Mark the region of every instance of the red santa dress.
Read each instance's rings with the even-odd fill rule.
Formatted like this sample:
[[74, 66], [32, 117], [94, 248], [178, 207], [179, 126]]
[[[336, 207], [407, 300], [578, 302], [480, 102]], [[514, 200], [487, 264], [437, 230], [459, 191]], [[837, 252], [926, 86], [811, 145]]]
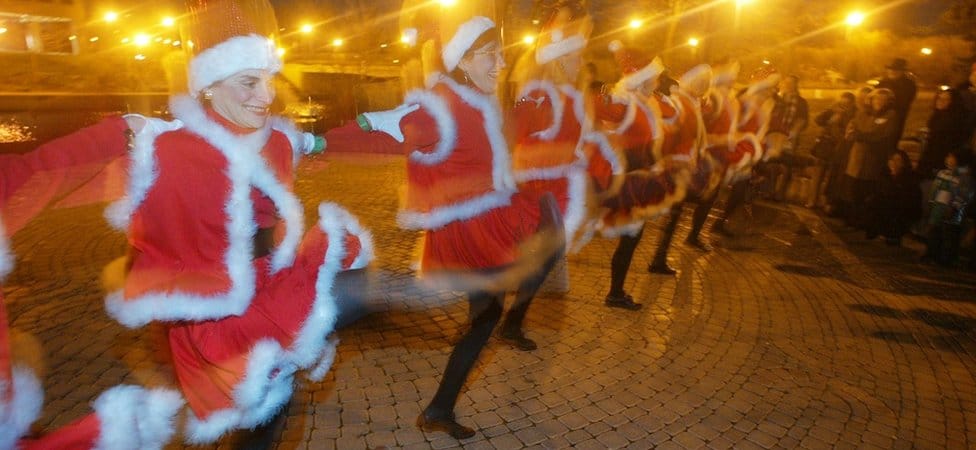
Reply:
[[[58, 429], [35, 436], [25, 437], [41, 410], [43, 395], [41, 385], [28, 365], [18, 363], [14, 358], [4, 299], [0, 292], [0, 449], [41, 450], [67, 449], [74, 450], [101, 449], [136, 450], [162, 448], [176, 431], [172, 420], [184, 402], [176, 391], [162, 389], [149, 390], [136, 386], [119, 385], [101, 394], [94, 402], [94, 412]], [[0, 207], [7, 207], [7, 201], [17, 195], [28, 195], [17, 191], [40, 172], [56, 185], [27, 199], [37, 207], [29, 211], [17, 210], [24, 220], [28, 220], [31, 212], [39, 211], [50, 202], [52, 194], [76, 187], [68, 173], [83, 166], [95, 166], [127, 152], [127, 125], [121, 117], [112, 117], [62, 138], [56, 139], [25, 155], [3, 155], [0, 159]], [[13, 258], [2, 221], [0, 221], [0, 282], [13, 267]]]
[[612, 126], [611, 139], [617, 147], [624, 148], [627, 161], [627, 174], [618, 193], [602, 202], [604, 210], [598, 230], [606, 237], [615, 237], [625, 233], [629, 234], [636, 233], [646, 221], [669, 211], [670, 207], [684, 199], [688, 182], [688, 170], [669, 170], [672, 165], [683, 168], [687, 166], [687, 161], [691, 157], [666, 158], [664, 154], [665, 144], [671, 149], [678, 140], [667, 138], [664, 127], [678, 121], [677, 111], [671, 103], [657, 100], [647, 101], [639, 98], [636, 93], [618, 91], [613, 96], [613, 102], [597, 109], [597, 118]]
[[520, 190], [530, 194], [552, 193], [556, 199], [564, 220], [565, 232], [570, 244], [587, 218], [587, 198], [589, 193], [609, 189], [612, 177], [624, 173], [624, 163], [601, 133], [592, 129], [591, 119], [587, 118], [583, 96], [574, 86], [567, 84], [557, 86], [547, 80], [533, 80], [526, 83], [512, 112], [514, 176]]
[[[129, 267], [123, 288], [109, 294], [105, 304], [110, 315], [128, 327], [137, 327], [152, 321], [167, 321], [169, 346], [179, 386], [191, 409], [186, 437], [189, 443], [210, 443], [229, 430], [254, 427], [271, 418], [291, 397], [294, 373], [299, 369], [311, 369], [310, 379], [321, 379], [331, 365], [336, 343], [325, 338], [333, 330], [338, 311], [331, 289], [338, 271], [365, 267], [372, 255], [370, 236], [349, 213], [332, 204], [320, 204], [318, 225], [303, 236], [303, 210], [292, 190], [295, 145], [274, 119], [257, 131], [238, 128], [190, 97], [173, 97], [169, 108], [185, 127], [153, 136], [138, 136], [132, 156], [126, 197], [110, 206], [106, 214], [114, 226], [127, 232], [130, 249]], [[279, 243], [270, 254], [262, 255], [255, 236], [274, 227]]]

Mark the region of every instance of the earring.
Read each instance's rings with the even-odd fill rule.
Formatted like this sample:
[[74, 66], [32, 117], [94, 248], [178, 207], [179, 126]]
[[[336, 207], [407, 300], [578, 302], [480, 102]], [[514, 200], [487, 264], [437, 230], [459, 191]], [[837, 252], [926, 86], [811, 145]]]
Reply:
[[466, 71], [462, 70], [462, 73], [464, 77], [464, 81], [466, 84], [470, 84], [470, 78], [467, 73]]
[[203, 96], [204, 100], [208, 100], [206, 101], [212, 100], [213, 96], [213, 92], [210, 90], [206, 90], [203, 92]]

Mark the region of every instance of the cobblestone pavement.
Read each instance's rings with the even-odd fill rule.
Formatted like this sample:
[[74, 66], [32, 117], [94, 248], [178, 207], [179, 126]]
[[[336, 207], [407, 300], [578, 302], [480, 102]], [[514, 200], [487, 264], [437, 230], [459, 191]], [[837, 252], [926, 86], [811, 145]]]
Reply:
[[[405, 295], [416, 234], [395, 229], [396, 192], [403, 177], [403, 158], [338, 155], [302, 163], [297, 187], [309, 212], [318, 200], [335, 200], [357, 214], [375, 235], [377, 299], [383, 310], [340, 331], [340, 352], [331, 374], [321, 383], [302, 385], [292, 403], [278, 449], [465, 448], [972, 448], [976, 447], [976, 306], [976, 283], [972, 274], [915, 265], [913, 250], [858, 240], [858, 236], [797, 208], [758, 206], [732, 223], [737, 238], [711, 237], [717, 248], [706, 254], [681, 245], [688, 217], [679, 231], [670, 262], [681, 272], [675, 277], [651, 275], [644, 270], [658, 235], [654, 225], [639, 248], [626, 287], [646, 308], [637, 312], [610, 309], [601, 304], [608, 287], [609, 259], [616, 242], [598, 239], [568, 261], [572, 289], [564, 298], [538, 298], [528, 315], [527, 333], [541, 344], [536, 352], [522, 353], [495, 339], [490, 342], [457, 406], [459, 420], [481, 429], [477, 436], [459, 443], [441, 433], [425, 434], [414, 428], [415, 417], [434, 391], [452, 344], [466, 321], [466, 303], [456, 293]], [[106, 318], [98, 280], [102, 266], [125, 251], [122, 236], [110, 230], [101, 217], [101, 206], [50, 209], [12, 239], [19, 265], [4, 287], [14, 327], [34, 333], [44, 350], [46, 402], [39, 427], [61, 426], [86, 413], [97, 394], [118, 382], [159, 384], [171, 379], [164, 362], [150, 351], [158, 329], [127, 330]]]

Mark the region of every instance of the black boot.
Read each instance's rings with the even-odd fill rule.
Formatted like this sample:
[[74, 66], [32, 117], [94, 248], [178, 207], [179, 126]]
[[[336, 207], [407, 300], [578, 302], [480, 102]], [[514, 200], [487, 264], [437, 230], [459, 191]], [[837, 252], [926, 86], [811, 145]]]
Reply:
[[536, 342], [526, 337], [522, 330], [520, 328], [504, 324], [501, 329], [499, 336], [503, 341], [522, 351], [530, 351], [538, 349]]
[[615, 295], [611, 294], [606, 296], [605, 303], [606, 306], [630, 310], [637, 310], [641, 309], [643, 305], [635, 302], [631, 296], [626, 294]]
[[445, 432], [456, 439], [460, 440], [469, 438], [475, 436], [475, 430], [460, 424], [456, 421], [452, 414], [441, 414], [433, 413], [428, 410], [426, 410], [418, 416], [416, 423], [417, 427], [425, 432]]

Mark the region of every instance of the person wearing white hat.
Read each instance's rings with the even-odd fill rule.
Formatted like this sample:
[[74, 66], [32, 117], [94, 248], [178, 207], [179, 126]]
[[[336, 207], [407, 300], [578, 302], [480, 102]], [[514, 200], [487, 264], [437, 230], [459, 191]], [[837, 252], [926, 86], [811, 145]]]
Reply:
[[[563, 214], [568, 246], [584, 244], [577, 233], [589, 231], [584, 226], [589, 211], [601, 195], [608, 195], [614, 188], [613, 181], [622, 181], [623, 161], [609, 143], [604, 133], [594, 128], [592, 107], [588, 106], [579, 88], [581, 80], [582, 53], [586, 46], [593, 23], [582, 4], [575, 2], [561, 2], [553, 9], [538, 38], [534, 49], [523, 54], [509, 79], [515, 82], [518, 94], [511, 115], [511, 134], [514, 174], [520, 190], [539, 193], [550, 192], [554, 195]], [[569, 290], [568, 272], [563, 258], [542, 288], [542, 293], [562, 295]], [[511, 321], [502, 326], [502, 337], [509, 335]]]
[[232, 430], [259, 427], [260, 433], [247, 438], [271, 447], [274, 427], [293, 391], [293, 378], [298, 370], [309, 369], [309, 379], [319, 380], [326, 374], [334, 358], [336, 341], [328, 339], [341, 312], [333, 285], [342, 271], [364, 268], [373, 256], [370, 237], [353, 216], [335, 204], [320, 203], [318, 225], [303, 235], [304, 211], [293, 191], [295, 157], [309, 147], [308, 136], [297, 132], [291, 123], [270, 113], [275, 94], [273, 77], [283, 66], [271, 36], [277, 29], [272, 9], [266, 0], [196, 0], [191, 4], [185, 41], [192, 50], [188, 76], [189, 94], [170, 97], [170, 109], [183, 127], [163, 133], [137, 137], [130, 160], [127, 194], [105, 212], [112, 225], [126, 233], [130, 250], [127, 259], [106, 270], [118, 272], [119, 285], [110, 287], [105, 302], [109, 315], [130, 329], [154, 322], [164, 322], [174, 372], [189, 409], [184, 438], [189, 444], [211, 443]]
[[[360, 117], [362, 145], [400, 146], [407, 155], [407, 179], [403, 203], [396, 220], [403, 229], [423, 230], [418, 275], [421, 279], [466, 279], [486, 277], [489, 282], [454, 290], [467, 291], [471, 324], [452, 351], [437, 391], [416, 421], [419, 428], [427, 432], [443, 431], [460, 440], [474, 436], [476, 431], [457, 422], [453, 411], [461, 390], [478, 357], [501, 318], [506, 291], [516, 291], [515, 305], [528, 305], [565, 246], [562, 218], [552, 194], [526, 194], [517, 190], [497, 96], [499, 76], [506, 67], [499, 32], [491, 18], [455, 6], [441, 17], [439, 57], [443, 71], [431, 71], [427, 77], [427, 88], [409, 91], [401, 107], [388, 112], [366, 114]], [[515, 336], [522, 335], [520, 316], [507, 321], [518, 325]], [[544, 243], [530, 250], [522, 245], [527, 242]], [[327, 132], [349, 132], [355, 124]]]

